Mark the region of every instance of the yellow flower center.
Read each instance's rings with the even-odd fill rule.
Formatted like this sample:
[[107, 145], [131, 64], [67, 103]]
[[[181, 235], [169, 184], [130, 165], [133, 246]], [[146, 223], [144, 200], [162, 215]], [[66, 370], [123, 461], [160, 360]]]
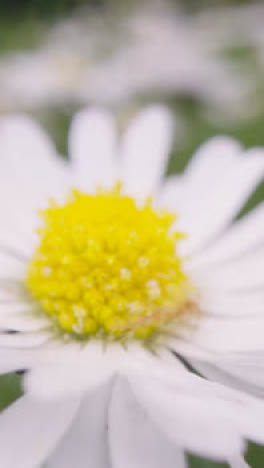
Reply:
[[52, 318], [55, 325], [63, 331], [78, 338], [87, 339], [94, 337], [105, 339], [137, 339], [144, 340], [162, 331], [171, 321], [179, 319], [190, 292], [190, 285], [182, 269], [180, 259], [177, 255], [177, 243], [184, 235], [171, 229], [177, 216], [168, 212], [154, 210], [150, 198], [141, 207], [130, 197], [122, 194], [121, 185], [117, 184], [111, 191], [105, 191], [99, 188], [95, 194], [87, 194], [76, 190], [72, 191], [67, 202], [62, 206], [52, 202], [50, 207], [42, 212], [43, 226], [39, 229], [40, 243], [28, 267], [26, 285], [32, 295], [41, 305], [43, 310]]

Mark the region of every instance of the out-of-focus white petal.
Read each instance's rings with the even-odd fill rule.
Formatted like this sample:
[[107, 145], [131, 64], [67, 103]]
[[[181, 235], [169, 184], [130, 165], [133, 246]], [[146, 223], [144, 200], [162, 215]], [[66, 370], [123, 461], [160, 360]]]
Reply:
[[256, 350], [264, 350], [264, 342], [263, 338], [264, 330], [264, 317], [256, 318], [242, 318], [244, 319], [230, 318], [204, 317], [199, 323], [196, 329], [191, 332], [189, 339], [194, 343], [205, 349], [217, 352], [224, 352], [239, 351], [248, 352]]
[[69, 430], [65, 435], [61, 442], [56, 448], [47, 465], [48, 468], [71, 468], [75, 467], [82, 468], [110, 468], [109, 457], [108, 434], [108, 408], [112, 384], [109, 384], [96, 389], [82, 400], [79, 411], [72, 424]]
[[186, 186], [184, 177], [180, 175], [175, 175], [167, 178], [162, 186], [157, 198], [157, 206], [171, 210], [175, 212], [180, 216], [184, 210], [185, 204]]
[[[38, 353], [35, 352], [35, 349], [6, 349], [2, 347], [0, 349], [0, 375], [8, 373], [13, 372], [24, 370], [31, 368], [38, 363], [39, 359]], [[44, 352], [45, 355], [45, 349]]]
[[[0, 241], [1, 249], [7, 248], [11, 248], [26, 255], [30, 255], [34, 248], [36, 236], [35, 230], [39, 221], [37, 212], [43, 205], [43, 201], [47, 202], [46, 196], [43, 199], [43, 192], [41, 196], [28, 186], [13, 179], [13, 175], [4, 176], [0, 171], [0, 210], [1, 226]], [[42, 201], [40, 203], [40, 197]]]
[[259, 151], [241, 158], [234, 168], [226, 173], [215, 186], [208, 187], [208, 178], [204, 180], [204, 184], [208, 188], [206, 194], [191, 213], [184, 217], [183, 224], [188, 235], [184, 248], [184, 253], [189, 255], [198, 252], [202, 248], [218, 234], [223, 231], [227, 224], [231, 222], [263, 177], [264, 175], [264, 154]]
[[220, 356], [216, 354], [210, 356], [206, 359], [196, 359], [195, 356], [189, 360], [190, 362], [196, 370], [206, 377], [214, 381], [222, 383], [232, 388], [236, 388], [240, 390], [259, 397], [264, 397], [264, 352], [247, 352], [245, 353], [228, 353]]
[[264, 286], [263, 266], [264, 262], [264, 248], [257, 250], [234, 261], [229, 262], [222, 265], [209, 267], [205, 270], [195, 269], [193, 271], [191, 265], [187, 265], [186, 267], [195, 285], [202, 291], [204, 290], [206, 295], [206, 290], [226, 291], [247, 290], [261, 288]]
[[[153, 421], [170, 439], [175, 441], [179, 445], [197, 454], [221, 460], [226, 460], [231, 457], [242, 453], [244, 449], [240, 430], [228, 417], [228, 410], [222, 411], [226, 408], [219, 400], [211, 398], [201, 399], [193, 397], [190, 393], [188, 394], [177, 392], [177, 388], [162, 383], [157, 380], [146, 379], [142, 376], [137, 382], [130, 380], [133, 390], [139, 402], [145, 409]], [[195, 385], [194, 379], [192, 384]]]
[[[25, 389], [33, 395], [45, 398], [59, 397], [67, 393], [71, 394], [74, 393], [79, 394], [103, 384], [109, 380], [114, 375], [121, 373], [137, 372], [140, 369], [148, 368], [149, 372], [155, 372], [158, 365], [158, 359], [145, 350], [140, 345], [134, 344], [129, 344], [126, 349], [120, 344], [110, 344], [105, 348], [103, 343], [90, 341], [86, 346], [79, 346], [79, 349], [69, 350], [70, 356], [63, 353], [63, 348], [61, 351], [61, 359], [56, 360], [56, 353], [52, 364], [52, 348], [49, 354], [49, 358], [36, 368], [26, 374], [25, 381]], [[65, 343], [65, 352], [69, 344]]]
[[15, 348], [22, 347], [20, 348], [34, 347], [42, 344], [48, 341], [51, 335], [47, 332], [41, 331], [36, 331], [29, 333], [9, 333], [11, 334], [3, 333], [0, 334], [0, 346], [5, 347]]
[[221, 317], [237, 317], [237, 319], [244, 316], [251, 318], [258, 316], [264, 316], [264, 292], [260, 290], [240, 291], [240, 290], [235, 293], [226, 291], [216, 290], [212, 289], [211, 291], [204, 291], [200, 304], [202, 310], [207, 314]]
[[229, 137], [219, 136], [211, 139], [201, 146], [191, 159], [184, 173], [185, 181], [188, 188], [186, 192], [186, 201], [189, 205], [190, 209], [194, 208], [197, 203], [202, 201], [208, 189], [214, 189], [215, 185], [231, 170], [234, 168], [239, 161], [239, 157], [242, 151], [241, 147], [237, 141]]
[[[0, 316], [2, 319], [17, 316], [22, 316], [26, 313], [30, 313], [29, 314], [33, 312], [35, 306], [30, 302], [26, 302], [14, 297], [11, 301], [6, 302], [8, 301], [1, 302], [0, 300]], [[28, 318], [31, 318], [30, 314]]]
[[[26, 259], [31, 255], [33, 246], [32, 242], [28, 241], [19, 230], [20, 229], [15, 230], [15, 225], [17, 222], [17, 217], [18, 216], [14, 215], [13, 220], [13, 227], [8, 221], [5, 217], [2, 221], [0, 236], [0, 251], [6, 252], [6, 251], [10, 252], [15, 253], [21, 258]], [[31, 223], [29, 223], [28, 230], [30, 234]], [[0, 217], [1, 215], [1, 207], [0, 209]], [[26, 221], [24, 218], [24, 224]]]
[[48, 188], [52, 187], [54, 189], [58, 188], [65, 182], [66, 172], [66, 166], [64, 161], [56, 155], [56, 151], [54, 146], [48, 136], [34, 120], [27, 116], [19, 115], [5, 117], [0, 120], [0, 166], [3, 170], [7, 170], [7, 175], [13, 178], [13, 181], [17, 179], [25, 183], [25, 191], [28, 186], [34, 188], [36, 197], [39, 192], [48, 193]]
[[7, 468], [35, 468], [43, 463], [46, 458], [56, 445], [70, 425], [79, 407], [79, 401], [72, 399], [55, 400], [51, 402], [44, 402], [25, 395], [14, 403], [0, 415], [0, 466]]
[[[44, 374], [47, 364], [50, 368], [51, 374], [48, 374], [53, 378], [52, 370], [55, 367], [59, 368], [67, 363], [68, 363], [71, 370], [82, 357], [82, 351], [80, 345], [74, 346], [70, 343], [65, 344], [63, 341], [50, 341], [42, 345], [30, 346], [26, 347], [20, 346], [9, 348], [2, 346], [0, 349], [0, 372], [1, 374], [13, 371], [26, 369], [44, 368]], [[49, 393], [51, 396], [56, 394], [56, 388], [55, 386], [53, 394], [49, 388]], [[48, 382], [52, 388], [52, 382], [48, 381], [46, 383], [44, 379], [41, 382], [48, 385]], [[82, 360], [85, 361], [86, 355], [85, 355]], [[42, 396], [42, 393], [41, 393], [36, 396]], [[60, 377], [59, 372], [57, 377]]]
[[33, 332], [45, 329], [50, 327], [50, 320], [48, 319], [31, 316], [19, 315], [15, 316], [15, 315], [7, 317], [2, 317], [0, 313], [0, 329], [5, 330], [10, 330], [18, 332]]
[[231, 468], [250, 468], [250, 467], [245, 461], [243, 457], [239, 456], [235, 457], [232, 457], [234, 458], [228, 460], [229, 463]]
[[[91, 391], [97, 386], [104, 383], [110, 378], [112, 374], [105, 374], [102, 378], [99, 362], [97, 371], [95, 362], [93, 367], [89, 361], [88, 362], [86, 367], [82, 361], [81, 366], [76, 360], [75, 364], [63, 362], [59, 363], [55, 361], [55, 363], [49, 362], [38, 365], [27, 373], [24, 378], [24, 386], [25, 392], [37, 398], [48, 399], [61, 398], [65, 395], [83, 395], [85, 391]], [[92, 370], [95, 374], [90, 374]]]
[[7, 279], [15, 279], [19, 280], [19, 279], [23, 280], [25, 276], [26, 266], [26, 262], [21, 259], [13, 255], [0, 251], [0, 279], [4, 278]]
[[[183, 223], [183, 228], [188, 234], [188, 238], [192, 233], [192, 227], [196, 228], [196, 224], [199, 224], [199, 218], [202, 204], [208, 201], [208, 193], [211, 195], [220, 184], [223, 179], [228, 172], [237, 166], [241, 158], [242, 149], [238, 142], [232, 138], [223, 136], [218, 136], [213, 138], [201, 145], [191, 159], [187, 167], [182, 175], [182, 189], [184, 196], [176, 210], [180, 210], [180, 223]], [[185, 254], [185, 249], [183, 244], [182, 249]]]
[[168, 110], [161, 106], [152, 106], [140, 113], [130, 125], [124, 137], [122, 148], [121, 171], [121, 178], [124, 182], [126, 191], [137, 198], [143, 198], [150, 194], [157, 188], [161, 178], [166, 169], [172, 138], [172, 119]]
[[113, 391], [109, 413], [109, 432], [110, 450], [112, 465], [116, 468], [160, 468], [161, 465], [167, 468], [184, 468], [187, 466], [185, 462], [183, 450], [170, 440], [155, 424], [143, 408], [139, 405], [126, 380], [120, 377], [115, 383]]
[[210, 247], [199, 255], [193, 257], [190, 263], [191, 263], [192, 268], [203, 268], [209, 266], [213, 263], [222, 263], [237, 256], [258, 245], [263, 242], [264, 230], [264, 203], [261, 203], [260, 205], [229, 228], [225, 234]]
[[54, 146], [48, 136], [34, 120], [27, 116], [16, 114], [0, 118], [0, 132], [1, 164], [10, 165], [11, 170], [17, 172], [21, 171], [23, 173], [29, 172], [34, 169], [36, 169], [40, 175], [41, 170], [53, 169], [53, 162], [52, 158], [56, 151]]
[[112, 115], [105, 110], [95, 108], [91, 108], [80, 112], [74, 117], [69, 134], [69, 151], [73, 164], [73, 168], [76, 171], [77, 181], [83, 189], [93, 188], [100, 184], [108, 186], [113, 184], [116, 174], [116, 170], [114, 158], [114, 154], [116, 150], [117, 139], [115, 123]]

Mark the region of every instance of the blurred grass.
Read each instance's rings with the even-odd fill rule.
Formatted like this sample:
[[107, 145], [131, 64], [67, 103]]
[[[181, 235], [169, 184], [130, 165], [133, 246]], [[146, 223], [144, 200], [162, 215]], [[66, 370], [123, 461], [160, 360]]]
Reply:
[[[17, 52], [32, 49], [41, 43], [42, 36], [46, 29], [46, 25], [45, 22], [30, 17], [26, 17], [24, 21], [21, 21], [18, 17], [17, 19], [1, 16], [0, 17], [0, 53]], [[25, 30], [29, 31], [25, 35]]]
[[11, 404], [14, 401], [22, 394], [21, 379], [21, 375], [15, 374], [8, 374], [0, 377], [0, 411], [1, 411]]
[[188, 458], [189, 468], [228, 468], [230, 467], [226, 464], [218, 462], [212, 462], [211, 460], [205, 459], [201, 457], [196, 457], [192, 455], [189, 455]]
[[106, 0], [14, 0], [0, 0], [0, 54], [3, 53], [33, 49], [40, 43], [48, 27], [52, 26], [57, 20], [69, 17], [76, 7], [89, 6], [101, 8]]
[[1, 17], [10, 18], [11, 20], [19, 18], [24, 22], [27, 18], [42, 19], [48, 19], [49, 21], [53, 19], [60, 18], [76, 9], [76, 8], [89, 5], [99, 7], [107, 3], [107, 0], [32, 0], [0, 0], [0, 9]]
[[[180, 2], [184, 8], [188, 11], [195, 11], [203, 9], [203, 8], [225, 6], [238, 5], [242, 5], [251, 4], [253, 0], [199, 0], [180, 0]], [[179, 4], [178, 0], [172, 0], [172, 3]]]

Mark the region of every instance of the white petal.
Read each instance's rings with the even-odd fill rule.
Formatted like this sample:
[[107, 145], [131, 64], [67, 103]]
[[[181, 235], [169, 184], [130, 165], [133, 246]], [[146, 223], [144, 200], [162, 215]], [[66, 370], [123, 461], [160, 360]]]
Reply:
[[52, 455], [48, 463], [48, 468], [106, 468], [110, 467], [108, 449], [108, 429], [107, 425], [108, 415], [108, 408], [111, 389], [111, 383], [95, 390], [82, 401], [79, 411], [70, 429], [65, 436]]
[[264, 203], [261, 203], [259, 206], [234, 224], [218, 241], [199, 255], [194, 256], [190, 262], [192, 268], [203, 268], [213, 263], [223, 262], [239, 255], [261, 243], [263, 241], [264, 229]]
[[40, 187], [44, 189], [53, 181], [58, 185], [61, 177], [65, 176], [65, 165], [63, 159], [56, 156], [56, 151], [48, 136], [34, 120], [29, 117], [21, 115], [16, 115], [5, 117], [0, 120], [0, 138], [1, 164], [3, 168], [8, 170], [12, 176], [24, 181], [31, 185], [33, 185], [36, 189]]
[[186, 466], [182, 449], [178, 447], [156, 426], [145, 411], [137, 402], [134, 395], [129, 387], [128, 383], [125, 379], [119, 378], [115, 383], [109, 411], [109, 432], [110, 450], [112, 465], [116, 468], [160, 468], [164, 467], [169, 468], [185, 468]]
[[115, 169], [114, 154], [116, 150], [116, 143], [117, 137], [113, 116], [105, 110], [101, 110], [96, 108], [92, 108], [80, 112], [74, 117], [69, 134], [69, 151], [77, 174], [77, 178], [81, 185], [81, 187], [85, 189], [93, 187], [99, 184], [107, 185], [112, 184], [116, 176]]
[[[206, 245], [206, 243], [223, 230], [227, 224], [231, 222], [263, 177], [264, 173], [264, 154], [257, 153], [240, 159], [233, 169], [228, 172], [224, 176], [215, 187], [209, 188], [207, 194], [196, 207], [195, 212], [193, 211], [183, 222], [186, 231], [189, 235], [186, 241], [185, 248], [185, 254], [193, 254]], [[204, 184], [208, 183], [204, 180]]]
[[41, 317], [40, 318], [32, 316], [25, 316], [21, 315], [15, 316], [15, 315], [7, 317], [2, 317], [0, 313], [0, 329], [5, 330], [10, 330], [18, 332], [32, 332], [42, 330], [49, 328], [51, 324], [49, 320]]
[[221, 136], [219, 137], [215, 137], [203, 144], [192, 158], [184, 173], [188, 187], [191, 191], [191, 193], [187, 193], [188, 200], [195, 203], [196, 199], [193, 200], [193, 196], [198, 195], [202, 192], [204, 193], [208, 186], [214, 187], [214, 183], [219, 181], [219, 177], [223, 177], [239, 161], [239, 157], [241, 153], [241, 147], [237, 141], [229, 137]]
[[264, 291], [251, 291], [247, 292], [243, 291], [239, 291], [235, 294], [226, 292], [224, 295], [222, 291], [213, 291], [204, 291], [202, 299], [200, 303], [203, 311], [211, 315], [222, 316], [237, 317], [237, 318], [245, 316], [251, 317], [260, 316], [264, 316]]
[[[43, 364], [27, 374], [25, 380], [25, 385], [26, 391], [43, 398], [50, 398], [63, 396], [67, 393], [72, 394], [79, 394], [103, 384], [109, 380], [114, 374], [131, 372], [143, 368], [148, 368], [149, 372], [156, 369], [157, 363], [157, 359], [138, 345], [129, 345], [125, 348], [119, 344], [110, 344], [105, 348], [103, 343], [90, 341], [85, 347], [80, 345], [71, 352], [67, 342], [62, 346], [61, 353], [62, 358], [57, 360], [55, 355], [52, 363], [52, 347], [48, 359]], [[69, 349], [70, 356], [64, 353]]]
[[191, 228], [197, 224], [199, 225], [199, 220], [201, 205], [208, 200], [208, 193], [212, 193], [218, 187], [224, 176], [238, 164], [241, 158], [241, 148], [238, 142], [229, 137], [220, 136], [212, 138], [201, 146], [191, 159], [187, 167], [182, 176], [184, 191], [184, 199], [180, 201], [183, 208], [179, 207], [181, 217], [180, 221], [183, 222], [184, 230], [192, 234]]
[[[24, 388], [26, 393], [38, 398], [46, 399], [61, 398], [66, 395], [70, 395], [80, 396], [87, 390], [92, 390], [101, 383], [100, 377], [98, 373], [94, 375], [90, 375], [90, 367], [88, 362], [86, 367], [83, 363], [80, 365], [77, 360], [74, 364], [65, 362], [59, 363], [55, 360], [54, 365], [51, 361], [37, 366], [27, 373], [24, 378]], [[104, 378], [103, 383], [107, 381], [107, 377]]]
[[227, 411], [223, 412], [224, 405], [219, 401], [217, 407], [217, 401], [208, 397], [201, 400], [184, 393], [176, 392], [176, 388], [163, 384], [158, 381], [148, 381], [143, 377], [136, 382], [130, 380], [134, 392], [138, 400], [143, 406], [153, 420], [169, 438], [188, 450], [202, 456], [206, 456], [221, 460], [226, 460], [230, 457], [239, 454], [243, 451], [243, 444], [239, 431], [233, 423], [229, 420]]
[[[16, 340], [11, 348], [0, 347], [0, 373], [25, 369], [35, 370], [26, 374], [24, 385], [27, 393], [43, 398], [64, 397], [66, 392], [79, 394], [84, 392], [88, 389], [92, 389], [109, 380], [114, 374], [131, 372], [148, 368], [149, 372], [155, 373], [163, 363], [159, 357], [149, 355], [145, 350], [140, 351], [135, 347], [125, 349], [120, 345], [104, 347], [98, 343], [89, 343], [85, 347], [83, 343], [63, 341], [63, 339], [51, 340], [39, 346], [31, 346], [25, 347], [21, 346], [15, 347]], [[18, 337], [21, 341], [21, 334], [7, 335], [10, 339]]]
[[[179, 397], [183, 396], [195, 399], [196, 403], [202, 406], [206, 401], [209, 409], [212, 404], [212, 415], [222, 418], [232, 425], [238, 434], [262, 444], [264, 440], [264, 404], [263, 399], [256, 398], [245, 394], [242, 388], [238, 391], [214, 382], [211, 382], [192, 373], [186, 371], [180, 375], [176, 375], [163, 369], [161, 382], [164, 391], [168, 392], [175, 398], [176, 391]], [[208, 358], [212, 363], [216, 360], [217, 356], [211, 353]], [[148, 378], [150, 384], [154, 390], [156, 386], [154, 379]], [[147, 382], [143, 373], [138, 382]], [[261, 360], [262, 353], [253, 353]], [[228, 359], [230, 355], [226, 353], [225, 356]], [[194, 362], [196, 357], [196, 353], [194, 353]], [[222, 356], [218, 356], [220, 361]], [[187, 360], [192, 363], [192, 359]], [[167, 397], [169, 400], [169, 393]]]
[[0, 252], [0, 279], [3, 278], [14, 278], [23, 280], [25, 276], [26, 267], [26, 263], [22, 260], [15, 257], [2, 252]]
[[18, 292], [18, 290], [14, 290], [16, 289], [11, 287], [12, 288], [7, 287], [7, 284], [3, 284], [2, 280], [1, 282], [0, 280], [0, 298], [1, 310], [2, 308], [4, 303], [10, 303], [16, 305], [16, 304], [20, 304], [21, 298]]
[[[14, 304], [14, 308], [18, 307], [16, 310], [21, 312], [22, 308], [22, 303], [25, 302], [24, 292], [23, 287], [23, 283], [22, 278], [18, 279], [12, 278], [8, 279], [0, 277], [0, 293], [1, 311], [3, 311], [4, 303], [12, 305], [11, 303], [20, 303], [17, 306]], [[9, 306], [7, 304], [6, 312], [10, 312]], [[23, 310], [25, 310], [24, 305], [23, 306]], [[21, 309], [20, 307], [21, 303]]]
[[262, 248], [237, 260], [228, 263], [218, 267], [212, 267], [201, 271], [196, 269], [192, 270], [191, 265], [187, 265], [188, 271], [195, 285], [199, 287], [200, 289], [205, 291], [210, 289], [230, 291], [234, 290], [246, 290], [264, 287], [264, 277], [263, 273], [264, 257], [264, 250]]
[[196, 343], [191, 340], [186, 340], [179, 336], [176, 337], [170, 337], [166, 340], [166, 344], [169, 350], [175, 354], [173, 355], [180, 356], [184, 356], [187, 361], [191, 360], [195, 357], [198, 360], [211, 360], [212, 354], [214, 355], [213, 351], [200, 346]]
[[241, 391], [247, 392], [252, 395], [263, 398], [264, 396], [264, 352], [248, 352], [246, 353], [229, 353], [221, 356], [215, 355], [210, 356], [210, 360], [201, 360], [194, 358], [189, 360], [194, 369], [211, 380], [222, 383], [232, 388], [235, 388]]
[[36, 355], [35, 350], [31, 350], [11, 349], [5, 350], [7, 349], [0, 347], [0, 374], [7, 374], [7, 373], [19, 371], [31, 368], [35, 363], [36, 360], [38, 363], [38, 355]]
[[47, 176], [43, 173], [42, 176], [46, 181], [46, 177], [50, 180], [53, 174], [55, 179], [51, 184], [47, 183], [42, 187], [38, 180], [32, 175], [33, 180], [31, 184], [27, 181], [16, 180], [13, 175], [5, 177], [4, 183], [0, 180], [0, 186], [4, 186], [2, 195], [0, 198], [0, 215], [2, 226], [0, 236], [0, 250], [17, 253], [20, 258], [30, 258], [39, 240], [36, 229], [41, 223], [41, 219], [39, 215], [40, 210], [47, 207], [51, 196], [56, 198], [59, 201], [65, 196], [66, 184], [63, 188], [53, 170], [51, 176]]
[[125, 186], [127, 192], [137, 197], [141, 198], [146, 196], [153, 192], [157, 187], [164, 172], [165, 172], [171, 144], [172, 136], [172, 121], [171, 116], [168, 110], [160, 106], [152, 106], [140, 113], [130, 125], [124, 137], [122, 149], [123, 156], [121, 162], [121, 178], [124, 182]]
[[264, 330], [264, 318], [254, 318], [250, 319], [244, 318], [239, 320], [235, 318], [202, 318], [197, 329], [192, 332], [190, 336], [192, 343], [199, 345], [201, 348], [224, 352], [237, 351], [243, 351], [264, 350], [264, 342], [263, 338]]
[[[21, 258], [28, 259], [32, 252], [32, 244], [20, 233], [18, 228], [16, 232], [10, 225], [7, 221], [5, 217], [2, 219], [2, 223], [0, 235], [0, 250], [4, 252], [8, 251], [18, 255]], [[14, 215], [14, 224], [17, 223], [17, 219]], [[28, 226], [30, 231], [31, 224]], [[25, 223], [25, 218], [24, 221]]]
[[37, 210], [42, 206], [39, 202], [39, 197], [37, 192], [31, 188], [31, 191], [22, 184], [14, 180], [13, 181], [13, 176], [0, 181], [1, 190], [0, 205], [1, 229], [0, 240], [2, 247], [7, 246], [12, 247], [16, 250], [31, 254], [35, 244], [34, 243], [36, 235], [35, 229], [39, 222], [37, 214]]
[[223, 177], [230, 170], [237, 165], [241, 157], [241, 148], [238, 142], [229, 137], [222, 136], [213, 138], [201, 145], [201, 146], [191, 159], [183, 174], [183, 179], [185, 187], [184, 206], [184, 210], [183, 214], [186, 219], [188, 225], [192, 221], [197, 221], [197, 211], [202, 202], [207, 199], [208, 190], [215, 190], [220, 181], [219, 176]]
[[250, 468], [250, 467], [245, 461], [242, 457], [238, 456], [238, 457], [233, 458], [229, 460], [228, 459], [231, 468]]
[[71, 423], [78, 409], [79, 404], [78, 400], [62, 400], [50, 402], [49, 403], [32, 399], [26, 395], [18, 400], [0, 415], [0, 466], [7, 468], [35, 468], [41, 464], [51, 452]]
[[186, 189], [185, 191], [186, 186], [184, 177], [179, 175], [175, 175], [167, 178], [164, 183], [158, 195], [158, 200], [157, 202], [158, 206], [175, 211], [176, 211], [179, 216], [183, 210], [184, 212]]
[[[26, 369], [30, 369], [41, 368], [46, 365], [51, 370], [49, 377], [54, 378], [54, 382], [56, 383], [56, 379], [52, 373], [52, 370], [57, 364], [56, 371], [67, 362], [69, 365], [70, 370], [74, 368], [74, 364], [78, 363], [78, 359], [80, 356], [80, 348], [79, 351], [79, 355], [76, 351], [76, 347], [69, 343], [65, 346], [64, 341], [57, 342], [51, 341], [40, 346], [23, 348], [24, 347], [10, 348], [0, 347], [0, 374]], [[49, 381], [45, 382], [44, 379], [40, 379], [43, 384], [48, 384], [52, 388], [53, 383]], [[50, 390], [50, 394], [55, 395], [56, 385], [53, 394]], [[65, 396], [65, 394], [60, 394], [60, 398]], [[43, 392], [36, 395], [41, 397]], [[82, 369], [86, 369], [84, 365]]]
[[50, 339], [50, 334], [42, 331], [38, 331], [30, 333], [9, 333], [11, 334], [0, 333], [0, 346], [5, 347], [22, 347], [20, 348], [34, 347], [42, 344], [46, 342]]
[[[46, 168], [50, 161], [51, 155], [56, 152], [54, 147], [47, 135], [34, 120], [27, 116], [18, 114], [6, 117], [2, 117], [0, 121], [0, 145], [3, 145], [7, 152], [0, 156], [5, 158], [5, 163], [11, 165], [12, 170], [16, 168], [16, 164], [22, 170], [30, 169], [29, 167], [25, 168], [25, 163], [29, 164], [30, 163], [34, 166], [41, 166]], [[23, 158], [29, 158], [26, 160]]]
[[[5, 302], [7, 301], [1, 302], [0, 300], [0, 319], [3, 318], [21, 315], [32, 312], [34, 310], [34, 306], [32, 303], [28, 302], [23, 302], [18, 299], [20, 298], [14, 298], [12, 302]], [[14, 300], [17, 299], [17, 301]]]

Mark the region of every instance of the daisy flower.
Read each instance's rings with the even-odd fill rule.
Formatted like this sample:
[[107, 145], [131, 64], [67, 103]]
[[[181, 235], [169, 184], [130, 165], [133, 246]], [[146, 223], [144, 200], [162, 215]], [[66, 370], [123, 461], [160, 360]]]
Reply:
[[70, 162], [60, 158], [45, 133], [29, 118], [21, 116], [3, 118], [0, 123], [1, 184], [0, 283], [0, 373], [24, 370], [24, 395], [0, 414], [0, 465], [6, 468], [34, 468], [44, 465], [49, 468], [107, 468], [161, 468], [187, 467], [185, 451], [229, 463], [234, 468], [247, 466], [243, 458], [247, 439], [264, 443], [263, 368], [263, 252], [264, 208], [261, 204], [250, 214], [235, 222], [235, 217], [264, 174], [264, 152], [260, 148], [244, 152], [233, 139], [221, 137], [211, 140], [197, 151], [183, 174], [162, 179], [170, 150], [173, 130], [171, 114], [163, 107], [151, 106], [140, 113], [131, 123], [120, 142], [113, 118], [106, 110], [86, 109], [75, 116], [69, 134]]

